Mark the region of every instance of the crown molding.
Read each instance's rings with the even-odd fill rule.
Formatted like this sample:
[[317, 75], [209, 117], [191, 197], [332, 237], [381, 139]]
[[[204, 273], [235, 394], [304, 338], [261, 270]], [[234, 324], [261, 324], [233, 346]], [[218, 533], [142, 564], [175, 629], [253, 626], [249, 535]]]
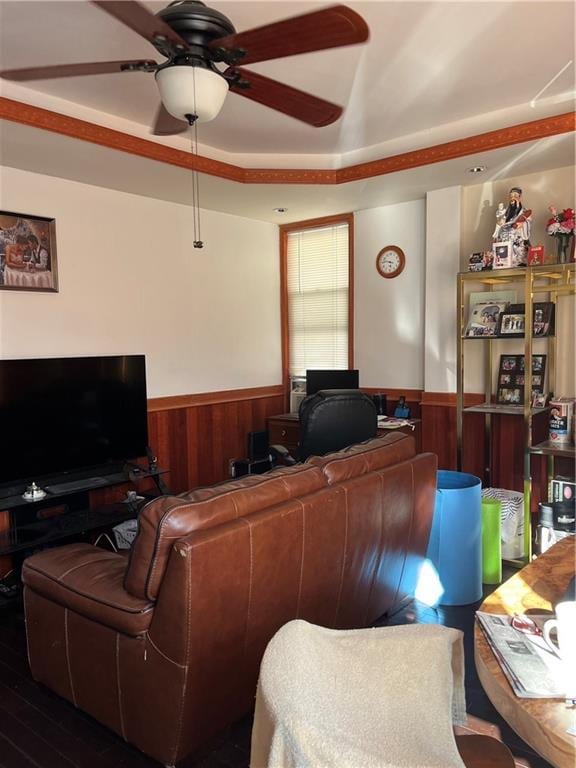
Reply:
[[249, 184], [296, 184], [333, 185], [366, 179], [495, 149], [574, 131], [576, 127], [576, 113], [572, 112], [528, 122], [437, 145], [335, 170], [293, 169], [250, 169], [200, 156], [194, 157], [188, 152], [38, 107], [0, 96], [0, 118], [61, 134], [117, 150], [237, 182]]
[[342, 168], [337, 171], [337, 183], [354, 181], [454, 159], [480, 152], [484, 152], [564, 133], [573, 132], [576, 128], [576, 111], [536, 120], [417, 150], [378, 160]]

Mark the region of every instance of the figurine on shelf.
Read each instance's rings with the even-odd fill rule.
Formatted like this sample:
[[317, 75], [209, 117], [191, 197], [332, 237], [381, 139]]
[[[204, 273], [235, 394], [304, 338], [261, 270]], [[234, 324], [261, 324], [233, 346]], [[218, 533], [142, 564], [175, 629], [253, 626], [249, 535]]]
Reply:
[[531, 216], [532, 211], [524, 207], [522, 201], [522, 190], [518, 187], [513, 187], [509, 194], [509, 202], [503, 216], [498, 216], [500, 209], [500, 204], [497, 211], [497, 222], [493, 237], [493, 242], [510, 242], [512, 253], [512, 266], [525, 266], [527, 262], [527, 253], [530, 246]]
[[495, 229], [492, 236], [494, 242], [497, 241], [498, 235], [502, 226], [505, 222], [506, 211], [504, 205], [501, 201], [498, 205], [496, 212], [496, 224]]

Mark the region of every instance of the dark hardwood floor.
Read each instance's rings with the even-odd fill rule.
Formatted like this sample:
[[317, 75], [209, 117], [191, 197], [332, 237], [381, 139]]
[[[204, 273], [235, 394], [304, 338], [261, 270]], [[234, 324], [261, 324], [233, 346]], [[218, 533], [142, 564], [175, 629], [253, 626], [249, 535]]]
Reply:
[[[31, 679], [27, 663], [24, 618], [19, 604], [0, 609], [0, 768], [158, 768], [159, 763], [145, 756], [94, 720]], [[413, 603], [392, 617], [376, 622], [378, 626], [412, 623], [438, 623], [463, 630], [465, 639], [467, 708], [469, 713], [500, 728], [502, 738], [516, 757], [531, 768], [550, 768], [548, 763], [540, 758], [508, 728], [490, 703], [483, 691], [475, 671], [473, 649], [473, 628], [475, 605], [432, 609], [422, 604]], [[247, 768], [249, 761], [251, 717], [246, 717], [216, 739], [199, 754], [181, 761], [177, 768]]]

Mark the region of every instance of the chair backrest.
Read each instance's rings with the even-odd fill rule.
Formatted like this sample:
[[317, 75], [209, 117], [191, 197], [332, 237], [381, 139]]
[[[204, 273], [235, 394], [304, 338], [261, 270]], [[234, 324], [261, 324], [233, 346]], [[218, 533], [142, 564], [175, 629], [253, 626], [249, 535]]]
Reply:
[[299, 413], [300, 424], [299, 459], [303, 461], [312, 455], [320, 456], [375, 437], [377, 433], [377, 409], [371, 398], [357, 390], [323, 390], [304, 399], [300, 406]]

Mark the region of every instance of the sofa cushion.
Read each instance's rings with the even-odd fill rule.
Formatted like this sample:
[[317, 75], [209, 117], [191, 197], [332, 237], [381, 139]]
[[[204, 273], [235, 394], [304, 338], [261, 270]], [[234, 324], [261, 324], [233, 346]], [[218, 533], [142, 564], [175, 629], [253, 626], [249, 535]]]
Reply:
[[380, 438], [376, 438], [321, 457], [311, 457], [307, 460], [306, 465], [311, 465], [321, 469], [330, 485], [348, 480], [398, 463], [407, 460], [415, 455], [415, 446], [414, 437], [401, 433], [394, 433]]
[[43, 551], [33, 555], [25, 560], [22, 571], [22, 579], [26, 585], [42, 596], [97, 622], [128, 635], [136, 636], [145, 632], [151, 623], [154, 605], [151, 601], [141, 599], [127, 593], [122, 586], [127, 563], [123, 556], [83, 543], [77, 543]]
[[278, 468], [264, 475], [252, 476], [210, 487], [199, 489], [177, 497], [167, 496], [154, 500], [145, 506], [139, 517], [139, 531], [131, 549], [130, 561], [125, 580], [125, 587], [132, 595], [153, 600], [157, 597], [173, 543], [182, 537], [194, 531], [209, 528], [267, 508], [295, 497], [309, 494], [326, 486], [326, 480], [321, 469], [308, 465], [299, 466]]

